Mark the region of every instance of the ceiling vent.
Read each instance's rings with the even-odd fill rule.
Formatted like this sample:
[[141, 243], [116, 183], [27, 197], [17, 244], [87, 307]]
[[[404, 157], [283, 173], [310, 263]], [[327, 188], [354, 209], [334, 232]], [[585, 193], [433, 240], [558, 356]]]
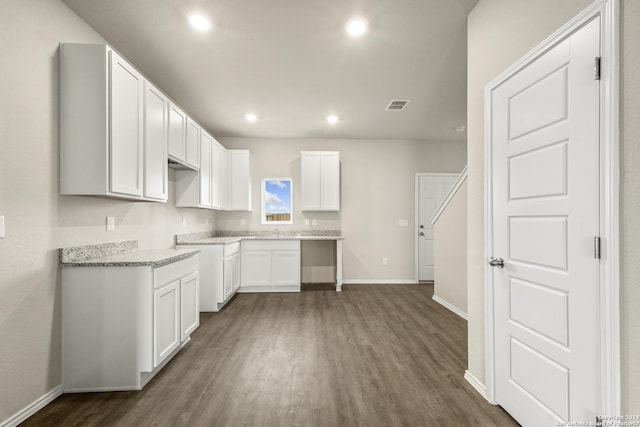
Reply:
[[389, 111], [403, 111], [407, 105], [410, 101], [411, 100], [391, 100], [384, 110]]

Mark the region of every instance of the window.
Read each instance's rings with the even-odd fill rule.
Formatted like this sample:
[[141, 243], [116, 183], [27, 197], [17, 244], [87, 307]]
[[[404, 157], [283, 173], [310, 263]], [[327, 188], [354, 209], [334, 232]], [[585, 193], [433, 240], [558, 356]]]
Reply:
[[292, 194], [292, 178], [265, 178], [262, 183], [262, 224], [293, 224]]

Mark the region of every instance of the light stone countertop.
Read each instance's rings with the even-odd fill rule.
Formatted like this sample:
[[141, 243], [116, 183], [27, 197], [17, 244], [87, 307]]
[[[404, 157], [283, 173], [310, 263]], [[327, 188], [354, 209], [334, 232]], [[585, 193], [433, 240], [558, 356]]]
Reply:
[[138, 241], [123, 242], [82, 246], [83, 247], [63, 248], [59, 250], [60, 265], [63, 267], [126, 267], [145, 266], [158, 267], [191, 257], [201, 252], [196, 249], [138, 249]]
[[345, 238], [341, 236], [330, 236], [290, 235], [269, 236], [265, 235], [258, 236], [228, 236], [212, 237], [196, 240], [186, 241], [175, 244], [178, 247], [182, 245], [222, 245], [234, 243], [244, 240], [302, 240], [306, 241], [308, 240], [317, 241], [321, 240], [330, 241], [342, 240]]

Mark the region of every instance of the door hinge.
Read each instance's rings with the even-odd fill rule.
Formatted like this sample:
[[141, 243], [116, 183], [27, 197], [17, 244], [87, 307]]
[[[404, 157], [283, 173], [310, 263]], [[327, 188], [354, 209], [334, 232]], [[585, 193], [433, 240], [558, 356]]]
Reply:
[[594, 79], [596, 80], [600, 80], [601, 78], [601, 57], [595, 57], [594, 66]]
[[595, 236], [594, 239], [594, 258], [599, 260], [600, 258], [601, 260], [601, 239], [599, 236]]

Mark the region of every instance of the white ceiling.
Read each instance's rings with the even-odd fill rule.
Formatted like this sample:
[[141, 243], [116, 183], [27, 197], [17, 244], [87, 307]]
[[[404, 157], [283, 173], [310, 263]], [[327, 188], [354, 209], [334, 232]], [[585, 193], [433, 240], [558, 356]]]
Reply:
[[[466, 140], [466, 133], [455, 133], [454, 127], [466, 124], [466, 16], [477, 0], [118, 0], [62, 0], [113, 46], [214, 135], [275, 138], [355, 138], [380, 139]], [[366, 18], [370, 29], [361, 39], [349, 39], [344, 30], [345, 22], [356, 15]], [[213, 22], [212, 31], [199, 34], [188, 25], [187, 15], [194, 11], [208, 15]], [[404, 112], [390, 112], [383, 110], [391, 99], [411, 99]], [[324, 120], [329, 113], [338, 115], [341, 122], [331, 127]], [[259, 118], [253, 125], [243, 120], [246, 112], [255, 112]]]

